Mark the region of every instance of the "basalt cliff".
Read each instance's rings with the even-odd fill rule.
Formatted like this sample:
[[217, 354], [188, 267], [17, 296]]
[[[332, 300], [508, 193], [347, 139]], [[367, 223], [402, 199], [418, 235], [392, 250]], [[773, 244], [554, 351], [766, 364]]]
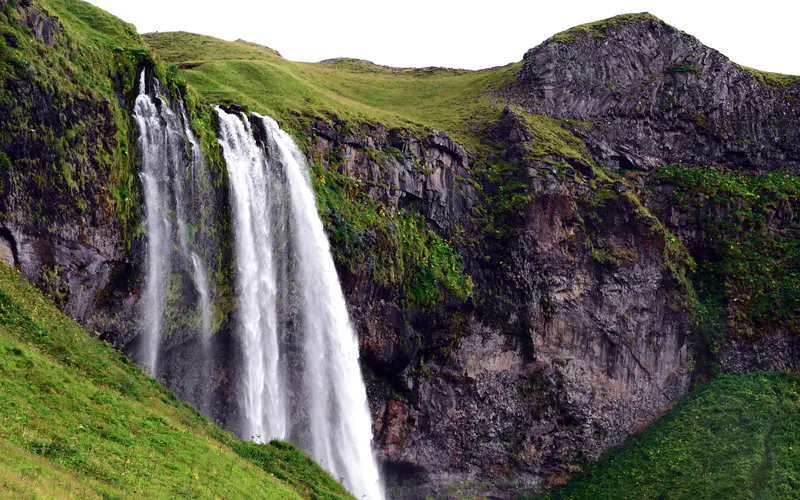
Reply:
[[[164, 84], [167, 106], [187, 111], [208, 169], [207, 207], [193, 207], [204, 223], [191, 234], [204, 244], [213, 300], [213, 384], [191, 375], [203, 351], [189, 269], [176, 269], [170, 281], [159, 378], [180, 397], [229, 429], [238, 430], [237, 380], [242, 376], [234, 296], [232, 228], [223, 222], [232, 208], [224, 158], [216, 139], [219, 123], [211, 105], [270, 114], [295, 137], [310, 165], [319, 207], [359, 341], [379, 462], [390, 499], [464, 495], [510, 498], [546, 492], [656, 421], [695, 385], [721, 374], [800, 369], [800, 305], [800, 79], [742, 68], [692, 37], [647, 14], [622, 16], [561, 32], [525, 54], [521, 63], [479, 72], [386, 68], [362, 61], [334, 60], [298, 69], [264, 46], [167, 33], [139, 36], [128, 24], [97, 25], [93, 8], [76, 1], [0, 0], [3, 13], [0, 52], [0, 254], [87, 328], [137, 360], [146, 244], [136, 130], [130, 119], [142, 69]], [[394, 95], [430, 84], [436, 91], [407, 98], [440, 106], [436, 116], [401, 112], [405, 103], [382, 97], [381, 88], [347, 94], [363, 75], [398, 83]], [[314, 79], [314, 88], [279, 86], [279, 72]], [[225, 89], [212, 84], [224, 72], [234, 75]], [[341, 89], [318, 90], [321, 82], [347, 82]], [[346, 108], [353, 99], [362, 99], [365, 107]]]

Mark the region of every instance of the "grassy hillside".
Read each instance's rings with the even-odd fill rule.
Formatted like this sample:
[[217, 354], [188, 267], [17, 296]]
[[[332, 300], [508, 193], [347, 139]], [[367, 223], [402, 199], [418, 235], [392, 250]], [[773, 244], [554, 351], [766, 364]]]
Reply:
[[634, 439], [561, 489], [546, 497], [551, 500], [562, 499], [751, 499], [794, 498], [800, 486], [800, 376], [795, 374], [755, 373], [741, 376], [721, 376], [685, 397], [676, 409], [639, 437]]
[[464, 145], [476, 145], [474, 127], [498, 117], [502, 108], [492, 93], [515, 78], [521, 63], [479, 71], [454, 70], [439, 68], [408, 69], [390, 68], [352, 59], [340, 59], [322, 63], [303, 63], [286, 60], [271, 49], [242, 41], [229, 42], [205, 36], [179, 32], [143, 35], [145, 39], [164, 60], [183, 69], [181, 73], [209, 102], [236, 102], [282, 120], [291, 128], [297, 119], [297, 113], [311, 117], [333, 115], [353, 124], [381, 122], [388, 127], [408, 128], [421, 133], [434, 129], [445, 131]]
[[94, 339], [59, 311], [13, 269], [0, 264], [0, 488], [0, 495], [90, 498], [142, 497], [147, 498], [201, 497], [206, 498], [350, 498], [341, 485], [291, 445], [279, 442], [264, 446], [243, 442], [216, 427], [106, 344]]

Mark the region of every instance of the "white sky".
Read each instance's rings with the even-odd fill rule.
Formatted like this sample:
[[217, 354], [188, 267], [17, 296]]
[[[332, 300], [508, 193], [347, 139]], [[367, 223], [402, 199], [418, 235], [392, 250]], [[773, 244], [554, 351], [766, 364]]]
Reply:
[[316, 61], [336, 57], [354, 57], [390, 66], [411, 67], [438, 66], [473, 69], [487, 68], [521, 60], [524, 53], [553, 34], [576, 25], [625, 13], [648, 11], [720, 51], [737, 63], [763, 70], [800, 75], [800, 33], [797, 28], [800, 17], [800, 0], [637, 0], [532, 0], [528, 1], [494, 0], [481, 2], [446, 0], [212, 0], [89, 0], [94, 4], [137, 26], [140, 33], [156, 31], [188, 31], [230, 40], [241, 38], [277, 49], [286, 58], [297, 61]]

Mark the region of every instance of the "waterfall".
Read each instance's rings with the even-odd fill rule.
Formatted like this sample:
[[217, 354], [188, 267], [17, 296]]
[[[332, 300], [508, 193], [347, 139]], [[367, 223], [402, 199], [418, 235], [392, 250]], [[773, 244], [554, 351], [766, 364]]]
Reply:
[[[196, 252], [188, 250], [186, 242], [186, 233], [182, 232], [182, 237], [184, 258], [189, 254], [193, 268], [193, 279], [200, 298], [202, 336], [205, 344], [209, 340], [211, 333], [211, 312], [210, 291], [205, 269], [200, 257]], [[185, 103], [180, 99], [181, 120], [184, 126], [184, 135], [189, 140], [191, 147], [191, 153], [190, 176], [193, 181], [190, 195], [193, 200], [199, 201], [203, 193], [199, 193], [196, 188], [198, 184], [204, 180], [202, 175], [205, 171], [204, 155], [195, 135], [191, 128], [190, 121], [185, 109]], [[184, 200], [179, 200], [176, 193], [176, 201], [178, 205], [185, 206]], [[186, 175], [181, 178], [181, 183], [185, 182]], [[208, 203], [208, 200], [204, 200], [200, 203]]]
[[202, 338], [207, 341], [211, 333], [210, 300], [210, 293], [206, 276], [200, 258], [195, 252], [191, 252], [191, 258], [194, 270], [194, 277], [196, 288], [200, 297]]
[[[252, 114], [256, 131], [247, 117], [234, 115], [217, 108], [220, 119], [220, 139], [230, 178], [235, 224], [237, 291], [240, 310], [238, 319], [245, 359], [243, 406], [245, 436], [260, 442], [287, 437], [297, 443], [334, 476], [343, 478], [345, 486], [358, 498], [383, 499], [377, 467], [371, 448], [371, 425], [365, 388], [358, 362], [358, 342], [351, 324], [327, 239], [317, 212], [316, 203], [304, 157], [290, 137], [270, 118]], [[286, 350], [302, 352], [302, 362], [287, 359]], [[296, 296], [298, 313], [293, 314], [287, 304]], [[278, 278], [290, 282], [293, 293], [288, 292], [289, 283], [277, 283]], [[289, 412], [293, 416], [290, 429], [287, 421]]]
[[142, 170], [140, 174], [144, 190], [147, 232], [147, 250], [144, 307], [144, 337], [141, 349], [142, 364], [149, 375], [156, 376], [163, 318], [165, 310], [165, 290], [166, 280], [169, 273], [169, 260], [165, 258], [169, 250], [170, 228], [165, 201], [166, 183], [168, 178], [169, 130], [162, 127], [160, 113], [154, 101], [147, 95], [146, 86], [145, 71], [142, 71], [140, 79], [140, 92], [136, 99], [133, 116], [140, 133], [140, 144], [142, 152]]
[[192, 281], [197, 292], [203, 338], [207, 339], [211, 333], [211, 293], [198, 246], [189, 240], [190, 226], [196, 228], [198, 224], [195, 205], [199, 204], [199, 194], [194, 192], [197, 182], [188, 183], [200, 177], [200, 172], [204, 167], [202, 151], [192, 130], [181, 100], [180, 112], [172, 110], [157, 79], [151, 79], [152, 96], [148, 94], [146, 73], [143, 69], [139, 81], [139, 93], [135, 102], [133, 117], [138, 129], [142, 158], [140, 177], [143, 183], [147, 236], [146, 269], [143, 306], [144, 321], [139, 356], [140, 361], [149, 375], [158, 376], [162, 339], [168, 326], [165, 322], [168, 282], [172, 276], [187, 277]]
[[[221, 144], [228, 174], [235, 255], [236, 332], [243, 354], [241, 372], [241, 436], [262, 443], [278, 438], [294, 441], [359, 498], [383, 499], [378, 470], [371, 448], [372, 432], [365, 387], [358, 364], [359, 349], [318, 210], [304, 157], [290, 137], [269, 117], [230, 114], [218, 108]], [[213, 190], [203, 154], [179, 95], [171, 100], [155, 78], [148, 81], [143, 70], [133, 115], [139, 134], [147, 234], [145, 289], [142, 302], [143, 320], [138, 360], [152, 377], [171, 373], [183, 396], [208, 413], [211, 399], [205, 387], [214, 373], [209, 343], [212, 333], [212, 285], [203, 259], [214, 253], [208, 229], [220, 215], [214, 211]], [[202, 336], [202, 349], [176, 365], [160, 361], [170, 343], [174, 332], [185, 340], [187, 333]], [[199, 318], [199, 325], [179, 318]]]
[[277, 288], [277, 259], [283, 257], [274, 253], [275, 235], [273, 229], [274, 219], [271, 212], [273, 197], [268, 195], [272, 175], [263, 152], [256, 143], [251, 126], [247, 120], [241, 120], [236, 116], [219, 111], [221, 142], [229, 176], [232, 195], [235, 235], [237, 295], [245, 364], [243, 386], [244, 437], [263, 443], [275, 438], [284, 440], [287, 430], [287, 412], [283, 397], [285, 391], [279, 372], [280, 353], [279, 346]]

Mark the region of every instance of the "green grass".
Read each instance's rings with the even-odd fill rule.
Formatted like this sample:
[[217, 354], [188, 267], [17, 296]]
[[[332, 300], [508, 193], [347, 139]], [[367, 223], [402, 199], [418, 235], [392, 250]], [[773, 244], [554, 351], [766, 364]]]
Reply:
[[326, 118], [332, 115], [353, 125], [379, 122], [390, 128], [406, 128], [424, 136], [433, 129], [445, 131], [463, 145], [476, 148], [480, 145], [474, 127], [497, 118], [503, 109], [493, 93], [515, 80], [522, 63], [479, 71], [454, 70], [439, 68], [410, 69], [406, 68], [390, 68], [350, 59], [340, 59], [327, 63], [303, 63], [286, 60], [270, 49], [242, 41], [229, 42], [205, 36], [179, 32], [143, 35], [146, 42], [166, 61], [182, 68], [181, 74], [210, 103], [237, 103], [280, 120], [285, 127], [297, 132], [301, 127], [297, 115]]
[[340, 485], [307, 457], [287, 443], [275, 442], [267, 446], [244, 442], [216, 427], [149, 377], [106, 343], [94, 339], [64, 315], [14, 270], [0, 264], [0, 462], [0, 494], [18, 497], [29, 496], [90, 498], [140, 497], [145, 498], [350, 498]]
[[548, 499], [636, 499], [772, 499], [795, 498], [800, 485], [800, 376], [794, 374], [754, 373], [740, 376], [721, 376], [684, 397], [677, 408], [641, 435], [633, 439], [560, 489], [544, 497]]
[[800, 85], [800, 76], [763, 71], [740, 65], [739, 68], [753, 75], [762, 84], [780, 88], [785, 88]]
[[579, 37], [588, 35], [594, 38], [605, 38], [607, 30], [619, 26], [635, 22], [639, 22], [652, 19], [657, 20], [659, 19], [651, 14], [645, 13], [619, 15], [614, 17], [577, 26], [557, 34], [550, 38], [550, 40], [559, 43], [572, 43]]

